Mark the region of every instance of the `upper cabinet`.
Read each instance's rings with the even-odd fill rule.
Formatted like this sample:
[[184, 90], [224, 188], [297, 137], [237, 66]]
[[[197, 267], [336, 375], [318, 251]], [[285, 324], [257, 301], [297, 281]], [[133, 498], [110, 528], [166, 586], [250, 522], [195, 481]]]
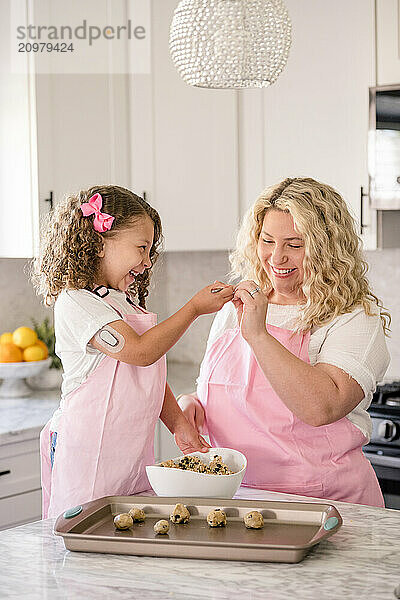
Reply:
[[377, 86], [400, 84], [400, 0], [376, 0], [376, 32], [377, 54], [376, 58], [377, 70]]
[[[38, 222], [37, 172], [35, 105], [34, 80], [28, 72], [19, 74], [10, 72], [9, 67], [11, 47], [9, 34], [10, 12], [10, 4], [3, 1], [0, 5], [0, 19], [2, 35], [0, 37], [0, 182], [1, 186], [0, 257], [24, 258], [32, 256], [34, 247], [37, 240]], [[27, 68], [29, 58], [24, 56]]]
[[241, 130], [241, 179], [243, 183], [241, 203], [244, 207], [254, 200], [254, 181], [265, 186], [276, 183], [287, 177], [311, 177], [333, 186], [341, 193], [359, 224], [361, 213], [361, 186], [368, 190], [367, 147], [368, 117], [368, 89], [375, 82], [374, 55], [374, 0], [338, 0], [334, 3], [320, 2], [313, 0], [285, 0], [292, 22], [292, 44], [287, 65], [276, 83], [263, 91], [251, 90], [242, 93]]
[[160, 213], [163, 225], [166, 249], [172, 251], [203, 250], [224, 250], [232, 247], [239, 219], [238, 144], [237, 115], [237, 93], [233, 91], [203, 89], [191, 87], [182, 81], [172, 62], [169, 51], [169, 28], [178, 0], [152, 0], [152, 72], [148, 75], [132, 75], [130, 79], [130, 103], [132, 156], [132, 187], [139, 192], [146, 190], [148, 200]]

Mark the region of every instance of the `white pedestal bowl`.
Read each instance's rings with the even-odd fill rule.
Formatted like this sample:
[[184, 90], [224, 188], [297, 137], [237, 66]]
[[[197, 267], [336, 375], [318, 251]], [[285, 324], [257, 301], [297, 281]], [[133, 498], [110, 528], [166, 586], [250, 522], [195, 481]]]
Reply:
[[32, 394], [32, 389], [28, 387], [24, 379], [38, 374], [43, 370], [51, 365], [51, 358], [48, 358], [40, 361], [9, 363], [0, 363], [0, 377], [3, 381], [0, 387], [0, 397], [6, 397], [10, 398], [17, 397], [24, 397]]

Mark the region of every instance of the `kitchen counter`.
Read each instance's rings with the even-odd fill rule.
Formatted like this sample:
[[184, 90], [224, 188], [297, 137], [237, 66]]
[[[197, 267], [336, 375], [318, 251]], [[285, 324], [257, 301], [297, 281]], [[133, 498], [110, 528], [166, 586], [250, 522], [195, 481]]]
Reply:
[[[400, 511], [334, 502], [343, 518], [342, 528], [332, 537], [316, 546], [303, 561], [297, 564], [194, 560], [128, 556], [71, 552], [65, 549], [62, 538], [52, 535], [54, 520], [45, 520], [0, 532], [0, 598], [28, 598], [32, 600], [47, 598], [86, 599], [130, 599], [147, 600], [172, 598], [182, 600], [206, 599], [211, 600], [236, 599], [254, 600], [298, 598], [302, 600], [323, 598], [329, 600], [348, 598], [354, 599], [371, 598], [381, 600], [395, 598], [394, 591], [400, 584]], [[244, 498], [299, 500], [300, 497], [241, 488], [237, 497]]]
[[33, 391], [31, 396], [20, 398], [0, 398], [0, 445], [32, 439], [39, 437], [40, 431], [51, 416], [59, 404], [60, 398], [60, 390], [50, 390], [48, 391]]

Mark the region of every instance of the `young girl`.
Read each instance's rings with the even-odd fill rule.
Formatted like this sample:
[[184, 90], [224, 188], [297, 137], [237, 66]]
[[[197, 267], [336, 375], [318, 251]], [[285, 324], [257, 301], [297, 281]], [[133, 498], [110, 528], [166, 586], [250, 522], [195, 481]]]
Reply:
[[166, 381], [166, 353], [199, 315], [215, 312], [233, 298], [233, 288], [218, 281], [200, 291], [176, 313], [156, 326], [156, 315], [145, 310], [151, 269], [157, 258], [162, 235], [159, 215], [148, 203], [127, 189], [116, 186], [97, 186], [72, 196], [59, 204], [48, 218], [44, 231], [41, 256], [35, 262], [34, 284], [48, 306], [55, 301], [54, 312], [57, 354], [61, 358], [64, 372], [60, 407], [41, 433], [43, 518], [54, 517], [67, 509], [104, 495], [130, 495], [150, 488], [144, 467], [154, 462], [153, 448], [155, 426], [159, 416], [174, 435], [183, 453], [199, 450], [207, 451], [208, 445], [182, 414]]

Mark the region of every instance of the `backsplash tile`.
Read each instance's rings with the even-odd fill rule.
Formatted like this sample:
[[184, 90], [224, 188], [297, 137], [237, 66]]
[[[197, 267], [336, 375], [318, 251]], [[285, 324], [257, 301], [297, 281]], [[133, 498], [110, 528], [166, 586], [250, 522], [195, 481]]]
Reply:
[[27, 259], [0, 259], [0, 271], [1, 275], [0, 282], [0, 333], [6, 331], [12, 331], [21, 325], [32, 326], [31, 317], [39, 321], [43, 320], [46, 316], [52, 319], [52, 309], [44, 306], [41, 300], [36, 294], [30, 281], [27, 271], [30, 261]]
[[[182, 306], [200, 289], [218, 279], [225, 281], [229, 268], [228, 252], [180, 252], [166, 253], [161, 256], [155, 267], [147, 307], [158, 314], [160, 321], [165, 319]], [[30, 325], [32, 317], [39, 320], [52, 315], [52, 309], [45, 307], [35, 293], [26, 272], [29, 261], [25, 259], [0, 259], [1, 278], [0, 285], [0, 332], [13, 330], [20, 325]], [[400, 377], [400, 249], [386, 249], [366, 252], [366, 259], [370, 266], [369, 277], [374, 293], [381, 299], [392, 315], [391, 336], [387, 341], [392, 360], [386, 376]], [[199, 364], [202, 360], [213, 315], [206, 315], [198, 318], [168, 354], [170, 360]]]
[[400, 248], [396, 249], [390, 249], [371, 251], [366, 252], [365, 256], [370, 268], [368, 274], [369, 279], [374, 294], [382, 300], [385, 307], [389, 310], [392, 319], [390, 336], [387, 340], [388, 349], [391, 355], [391, 363], [385, 377], [394, 377], [400, 380]]

